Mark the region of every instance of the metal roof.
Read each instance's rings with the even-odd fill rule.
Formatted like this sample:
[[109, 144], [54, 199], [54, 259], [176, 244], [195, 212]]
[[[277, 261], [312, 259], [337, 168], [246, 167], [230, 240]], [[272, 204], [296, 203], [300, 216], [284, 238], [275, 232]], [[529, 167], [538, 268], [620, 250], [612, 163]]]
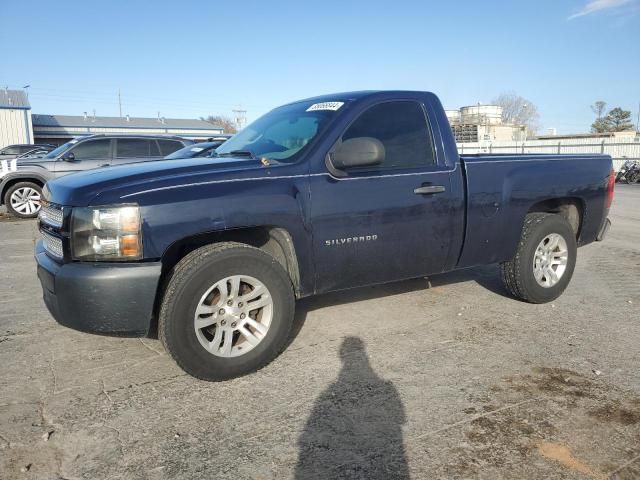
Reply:
[[149, 118], [133, 117], [109, 117], [88, 115], [86, 116], [32, 114], [32, 122], [34, 127], [91, 127], [114, 128], [146, 128], [151, 129], [155, 128], [168, 129], [211, 130], [223, 130], [223, 127], [215, 125], [205, 121], [196, 119]]
[[23, 90], [16, 90], [0, 89], [0, 108], [30, 109], [31, 108], [26, 94]]

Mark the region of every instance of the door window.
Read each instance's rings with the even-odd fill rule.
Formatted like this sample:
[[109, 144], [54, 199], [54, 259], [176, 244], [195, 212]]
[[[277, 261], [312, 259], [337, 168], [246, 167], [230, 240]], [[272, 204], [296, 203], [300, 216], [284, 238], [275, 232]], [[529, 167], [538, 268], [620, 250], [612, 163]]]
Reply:
[[102, 159], [109, 160], [111, 156], [110, 147], [111, 141], [108, 139], [101, 139], [97, 140], [91, 140], [80, 143], [71, 150], [74, 155], [76, 161]]
[[343, 135], [342, 140], [360, 137], [371, 137], [381, 141], [385, 148], [385, 159], [382, 164], [370, 167], [357, 168], [353, 170], [371, 170], [424, 167], [436, 163], [431, 133], [422, 107], [419, 103], [412, 101], [392, 101], [374, 105], [364, 112], [351, 124]]
[[184, 147], [183, 143], [173, 140], [158, 140], [162, 156], [166, 156]]
[[117, 149], [116, 158], [146, 158], [150, 156], [150, 141], [142, 139], [117, 139]]

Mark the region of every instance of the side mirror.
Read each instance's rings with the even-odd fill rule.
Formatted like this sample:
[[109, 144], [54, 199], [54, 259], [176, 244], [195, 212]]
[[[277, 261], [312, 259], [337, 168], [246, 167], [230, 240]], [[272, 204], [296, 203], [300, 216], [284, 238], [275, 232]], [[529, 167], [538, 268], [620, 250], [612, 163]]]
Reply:
[[76, 161], [75, 156], [73, 152], [70, 152], [66, 153], [61, 157], [62, 159], [63, 160], [69, 162], [74, 162]]
[[385, 149], [383, 144], [379, 140], [369, 137], [355, 137], [347, 140], [341, 143], [330, 155], [331, 162], [336, 169], [342, 170], [354, 167], [368, 166], [381, 164], [385, 158]]

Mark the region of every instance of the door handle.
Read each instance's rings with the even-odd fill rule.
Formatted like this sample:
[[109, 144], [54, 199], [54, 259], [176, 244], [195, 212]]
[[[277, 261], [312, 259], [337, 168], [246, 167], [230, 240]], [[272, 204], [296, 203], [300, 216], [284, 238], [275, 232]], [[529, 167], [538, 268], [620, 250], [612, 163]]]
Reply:
[[414, 193], [419, 195], [430, 194], [441, 193], [446, 191], [446, 190], [445, 186], [441, 185], [425, 185], [414, 189]]
[[111, 165], [109, 164], [104, 164], [100, 165], [100, 167], [107, 167]]

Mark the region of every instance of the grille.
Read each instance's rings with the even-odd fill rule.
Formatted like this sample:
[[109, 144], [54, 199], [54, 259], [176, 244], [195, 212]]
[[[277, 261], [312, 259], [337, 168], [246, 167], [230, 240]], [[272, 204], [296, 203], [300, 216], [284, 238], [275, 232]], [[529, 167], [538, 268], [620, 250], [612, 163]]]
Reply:
[[51, 205], [43, 204], [41, 209], [39, 213], [39, 217], [40, 221], [54, 227], [60, 228], [63, 223], [63, 210], [60, 208]]
[[47, 233], [41, 230], [42, 237], [45, 251], [50, 254], [50, 255], [59, 259], [63, 259], [63, 251], [62, 240]]

